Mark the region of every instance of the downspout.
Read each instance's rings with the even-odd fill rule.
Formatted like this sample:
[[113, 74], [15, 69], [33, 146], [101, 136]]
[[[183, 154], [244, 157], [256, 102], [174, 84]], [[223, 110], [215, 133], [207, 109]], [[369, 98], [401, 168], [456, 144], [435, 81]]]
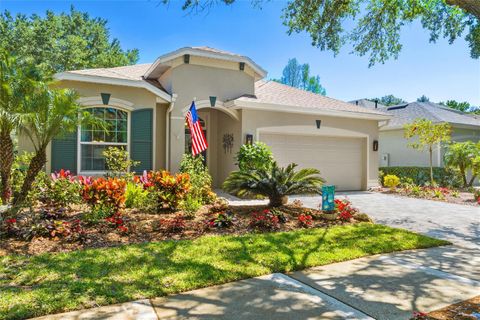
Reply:
[[165, 152], [166, 160], [165, 165], [167, 170], [170, 170], [170, 121], [171, 123], [170, 115], [174, 107], [175, 102], [177, 97], [177, 94], [173, 93], [172, 96], [169, 108], [167, 109], [166, 116], [166, 154]]

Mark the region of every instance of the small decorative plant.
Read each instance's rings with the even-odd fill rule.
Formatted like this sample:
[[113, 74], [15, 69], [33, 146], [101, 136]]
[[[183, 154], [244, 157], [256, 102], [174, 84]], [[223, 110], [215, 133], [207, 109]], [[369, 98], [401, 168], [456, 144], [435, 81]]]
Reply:
[[215, 214], [215, 216], [210, 219], [206, 222], [208, 227], [223, 228], [227, 228], [231, 227], [234, 223], [235, 219], [234, 214], [232, 211], [226, 211], [222, 212], [219, 212]]
[[338, 218], [344, 221], [349, 221], [354, 215], [358, 213], [358, 211], [356, 208], [352, 207], [350, 202], [346, 199], [343, 200], [335, 199], [335, 210], [338, 214]]
[[313, 221], [313, 219], [311, 215], [303, 213], [301, 213], [298, 217], [298, 222], [301, 227], [309, 227], [312, 225]]
[[255, 212], [254, 211], [251, 215], [251, 219], [249, 225], [251, 228], [261, 230], [274, 230], [279, 228], [280, 221], [278, 216], [273, 213], [268, 209], [264, 209], [266, 210]]
[[160, 227], [163, 231], [165, 233], [179, 233], [183, 231], [185, 229], [186, 225], [185, 220], [182, 215], [176, 215], [175, 217], [168, 219], [161, 219], [160, 222]]
[[395, 175], [386, 175], [385, 177], [384, 175], [384, 180], [383, 182], [384, 186], [388, 187], [392, 191], [394, 191], [400, 183], [400, 178]]

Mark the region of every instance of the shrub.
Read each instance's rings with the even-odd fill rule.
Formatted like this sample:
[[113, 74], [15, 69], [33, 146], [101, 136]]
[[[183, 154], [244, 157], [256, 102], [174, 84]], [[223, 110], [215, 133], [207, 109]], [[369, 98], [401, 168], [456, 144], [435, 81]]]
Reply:
[[264, 143], [260, 142], [256, 142], [252, 144], [246, 144], [242, 145], [239, 151], [236, 155], [236, 163], [241, 171], [248, 171], [262, 169], [269, 169], [274, 161], [272, 153], [269, 147]]
[[266, 209], [265, 210], [257, 212], [253, 212], [251, 216], [250, 224], [248, 225], [254, 229], [265, 230], [272, 230], [277, 229], [279, 228], [279, 224], [280, 222], [278, 216], [273, 213], [270, 210]]
[[[447, 149], [444, 156], [445, 165], [454, 169], [458, 171], [462, 179], [463, 187], [466, 188], [472, 185], [475, 179], [475, 170], [474, 166], [475, 158], [480, 157], [480, 143], [475, 143], [471, 141], [464, 142], [458, 142], [450, 144]], [[471, 179], [467, 180], [467, 175], [469, 171], [474, 171]]]
[[234, 215], [232, 211], [222, 211], [224, 212], [219, 212], [213, 215], [216, 215], [210, 219], [206, 221], [207, 226], [210, 227], [223, 228], [227, 228], [233, 225], [235, 219]]
[[215, 194], [212, 190], [212, 178], [204, 164], [204, 159], [202, 155], [199, 155], [195, 157], [189, 154], [184, 154], [180, 166], [180, 172], [188, 174], [190, 177], [190, 182], [192, 186], [190, 193], [191, 196], [199, 200], [201, 204], [210, 204], [214, 202], [216, 198]]
[[301, 213], [298, 217], [298, 222], [301, 227], [308, 227], [312, 225], [313, 221], [313, 220], [312, 216], [307, 214]]
[[[384, 167], [380, 168], [383, 175], [395, 175], [401, 179], [402, 182], [405, 179], [410, 179], [416, 185], [425, 185], [429, 184], [430, 177], [429, 168], [427, 167]], [[438, 167], [434, 167], [433, 170], [434, 179], [439, 186], [444, 187], [454, 187], [454, 188], [462, 186], [462, 179], [457, 171], [447, 168]], [[383, 176], [381, 176], [381, 181], [383, 181]]]
[[144, 172], [142, 176], [137, 179], [149, 193], [149, 197], [154, 204], [156, 212], [159, 212], [163, 210], [174, 210], [178, 208], [180, 203], [184, 200], [191, 188], [190, 179], [188, 174], [184, 173], [173, 175], [166, 171], [152, 171], [148, 172]]
[[480, 189], [476, 189], [474, 192], [474, 196], [475, 202], [476, 200], [479, 205], [480, 203]]
[[133, 161], [130, 157], [128, 152], [122, 148], [114, 147], [109, 147], [102, 152], [105, 158], [107, 170], [107, 177], [114, 177], [133, 176], [133, 174], [129, 174], [129, 170], [133, 167], [137, 166], [141, 163], [138, 161]]
[[386, 175], [385, 177], [384, 175], [383, 182], [384, 186], [385, 186], [391, 189], [392, 190], [396, 189], [396, 188], [400, 183], [400, 179], [395, 175]]
[[245, 195], [261, 195], [269, 198], [269, 205], [273, 207], [277, 207], [286, 203], [286, 196], [293, 194], [300, 194], [305, 193], [316, 194], [320, 194], [322, 185], [324, 181], [319, 175], [320, 171], [312, 168], [295, 171], [297, 165], [293, 163], [284, 168], [279, 167], [275, 161], [270, 168], [262, 168], [257, 170], [245, 172], [243, 171], [235, 171], [231, 173], [223, 184], [223, 188], [228, 192], [242, 196]]
[[125, 197], [125, 204], [126, 208], [143, 208], [148, 206], [148, 191], [143, 188], [143, 186], [132, 181], [129, 181], [126, 186]]
[[181, 204], [181, 208], [184, 212], [188, 218], [193, 218], [198, 210], [202, 207], [202, 203], [200, 198], [193, 197], [191, 194], [187, 194], [187, 195]]
[[50, 177], [46, 177], [46, 179], [36, 179], [43, 182], [39, 182], [39, 187], [40, 193], [38, 197], [43, 204], [55, 211], [61, 208], [66, 208], [73, 204], [77, 204], [81, 203], [82, 197], [81, 198], [82, 184], [67, 170], [62, 169], [58, 172], [52, 173]]
[[80, 180], [83, 186], [82, 194], [83, 198], [91, 208], [91, 213], [86, 215], [87, 220], [94, 221], [111, 216], [119, 212], [120, 209], [124, 207], [125, 201], [125, 195], [126, 183], [124, 180], [115, 178], [102, 178], [104, 177], [94, 178], [89, 177], [87, 178], [81, 177]]

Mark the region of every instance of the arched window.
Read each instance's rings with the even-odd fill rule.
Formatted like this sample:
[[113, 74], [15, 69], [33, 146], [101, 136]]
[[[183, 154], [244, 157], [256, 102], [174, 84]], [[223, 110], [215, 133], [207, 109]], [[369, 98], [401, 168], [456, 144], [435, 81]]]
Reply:
[[125, 149], [128, 149], [128, 112], [118, 109], [110, 107], [95, 107], [84, 109], [84, 110], [91, 113], [100, 119], [104, 119], [108, 126], [108, 131], [87, 126], [82, 126], [80, 137], [80, 172], [105, 171], [106, 167], [105, 158], [102, 152], [106, 149], [113, 146]]

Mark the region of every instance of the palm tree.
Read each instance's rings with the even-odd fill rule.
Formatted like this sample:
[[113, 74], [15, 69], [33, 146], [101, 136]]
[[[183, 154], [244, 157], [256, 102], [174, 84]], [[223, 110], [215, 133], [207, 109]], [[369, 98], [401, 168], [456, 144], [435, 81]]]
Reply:
[[325, 182], [320, 176], [320, 171], [312, 168], [303, 169], [296, 171], [297, 164], [292, 163], [285, 167], [279, 167], [275, 161], [271, 168], [262, 168], [250, 171], [235, 171], [231, 173], [224, 183], [223, 187], [225, 191], [243, 196], [244, 195], [261, 195], [269, 198], [269, 206], [276, 207], [286, 204], [288, 195], [305, 193], [316, 194], [321, 194], [321, 185]]
[[19, 193], [14, 196], [13, 204], [16, 209], [23, 204], [30, 190], [35, 179], [46, 163], [47, 159], [46, 150], [49, 143], [56, 137], [75, 131], [83, 118], [83, 115], [88, 116], [85, 112], [82, 116], [80, 106], [76, 101], [79, 96], [73, 91], [69, 89], [62, 89], [50, 88], [48, 83], [38, 83], [35, 89], [28, 100], [24, 104], [23, 112], [20, 117], [20, 133], [26, 136], [31, 142], [35, 149], [35, 153], [29, 165], [23, 184]]
[[12, 139], [12, 135], [18, 127], [19, 123], [19, 113], [25, 100], [35, 81], [35, 77], [32, 66], [20, 61], [5, 51], [1, 51], [0, 54], [0, 198], [3, 203], [7, 203], [11, 195], [11, 171], [14, 159], [14, 144]]

